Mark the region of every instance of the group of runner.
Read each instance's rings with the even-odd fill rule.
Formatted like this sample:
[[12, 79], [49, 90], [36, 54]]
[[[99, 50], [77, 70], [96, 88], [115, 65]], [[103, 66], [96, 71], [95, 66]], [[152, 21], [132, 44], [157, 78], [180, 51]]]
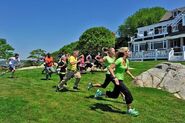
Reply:
[[[131, 115], [135, 116], [139, 115], [139, 112], [131, 107], [131, 105], [133, 101], [133, 97], [131, 93], [127, 87], [124, 83], [124, 73], [127, 73], [132, 79], [136, 79], [131, 73], [129, 70], [129, 61], [128, 59], [129, 55], [129, 51], [128, 47], [121, 47], [116, 53], [114, 48], [110, 48], [105, 51], [106, 56], [103, 57], [99, 55], [95, 58], [99, 64], [104, 64], [107, 70], [105, 78], [104, 83], [88, 83], [88, 90], [89, 90], [93, 87], [106, 88], [109, 84], [111, 81], [114, 85], [114, 87], [112, 91], [106, 91], [106, 93], [103, 93], [99, 88], [96, 92], [94, 97], [97, 98], [103, 96], [110, 98], [116, 98], [120, 95], [122, 96], [124, 103], [126, 100], [127, 108], [127, 113]], [[59, 67], [63, 68], [62, 70], [67, 68], [67, 71], [64, 72], [67, 73], [61, 77], [58, 86], [57, 84], [56, 92], [66, 90], [66, 85], [69, 80], [74, 77], [76, 79], [73, 86], [73, 89], [78, 90], [79, 90], [78, 86], [81, 78], [81, 74], [79, 70], [77, 68], [78, 64], [83, 63], [84, 63], [84, 58], [83, 54], [78, 60], [79, 51], [74, 51], [72, 55], [66, 58], [65, 57], [61, 57], [63, 63]]]
[[[88, 90], [89, 90], [94, 87], [105, 88], [109, 85], [110, 81], [111, 82], [115, 85], [112, 91], [106, 91], [106, 93], [103, 93], [99, 88], [96, 92], [94, 97], [97, 98], [103, 96], [110, 98], [116, 98], [120, 95], [122, 96], [124, 103], [126, 100], [127, 108], [127, 113], [131, 115], [135, 116], [139, 115], [139, 112], [132, 108], [131, 105], [133, 101], [133, 97], [131, 93], [127, 87], [124, 82], [124, 73], [127, 73], [132, 79], [136, 79], [131, 73], [129, 70], [129, 61], [128, 59], [129, 55], [129, 51], [128, 47], [121, 47], [116, 53], [114, 48], [104, 49], [105, 56], [101, 56], [99, 53], [95, 58], [96, 62], [98, 62], [99, 65], [103, 65], [102, 64], [106, 67], [107, 71], [105, 77], [105, 79], [103, 83], [91, 83], [93, 82], [88, 83]], [[79, 90], [79, 85], [81, 78], [81, 74], [85, 67], [90, 67], [91, 69], [93, 65], [92, 62], [92, 57], [89, 53], [86, 58], [85, 62], [85, 57], [82, 53], [79, 58], [79, 51], [75, 51], [74, 50], [72, 55], [66, 54], [62, 55], [57, 65], [57, 72], [59, 76], [60, 80], [57, 86], [56, 87], [56, 91], [58, 92], [63, 91], [67, 89], [66, 85], [69, 80], [74, 77], [75, 81], [73, 87], [74, 90]], [[45, 70], [46, 75], [46, 79], [50, 79], [52, 73], [56, 73], [56, 70], [52, 67], [55, 65], [54, 62], [53, 57], [48, 53], [44, 59], [45, 65], [44, 72]], [[14, 77], [15, 67], [15, 63], [20, 61], [19, 56], [19, 54], [15, 54], [15, 56], [10, 58], [9, 61], [9, 70], [12, 72], [11, 77]]]

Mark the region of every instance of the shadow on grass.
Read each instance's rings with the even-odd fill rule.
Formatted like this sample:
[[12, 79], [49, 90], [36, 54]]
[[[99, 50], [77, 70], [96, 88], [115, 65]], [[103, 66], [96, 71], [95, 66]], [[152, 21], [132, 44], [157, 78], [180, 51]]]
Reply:
[[41, 78], [40, 80], [53, 80], [51, 79]]
[[90, 99], [88, 98], [95, 99], [105, 101], [107, 101], [115, 103], [125, 104], [125, 102], [121, 102], [116, 100], [112, 100], [101, 97], [95, 98], [94, 95], [92, 95], [84, 97], [86, 98]]
[[[65, 88], [61, 90], [57, 90], [57, 92], [55, 89], [55, 92], [61, 93], [68, 92], [80, 92], [80, 90], [73, 90]], [[55, 86], [51, 87], [53, 88], [57, 87]]]
[[126, 113], [125, 111], [121, 111], [121, 110], [115, 107], [110, 104], [106, 104], [96, 103], [91, 106], [90, 107], [91, 110], [97, 111], [97, 109], [100, 109], [101, 111], [110, 112], [123, 114], [127, 114]]

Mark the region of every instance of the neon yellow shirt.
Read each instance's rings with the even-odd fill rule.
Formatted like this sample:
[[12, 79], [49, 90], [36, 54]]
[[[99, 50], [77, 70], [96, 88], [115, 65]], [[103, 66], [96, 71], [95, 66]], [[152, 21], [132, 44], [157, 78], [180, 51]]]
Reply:
[[[68, 69], [74, 71], [78, 70], [77, 69], [77, 65], [76, 61], [77, 63], [77, 58], [73, 57], [75, 56], [70, 56], [68, 60], [69, 61], [68, 65]], [[71, 63], [73, 63], [74, 62], [76, 63], [72, 65]]]
[[118, 77], [118, 80], [124, 80], [124, 73], [126, 72], [126, 68], [127, 70], [129, 66], [129, 61], [130, 60], [126, 59], [126, 63], [127, 64], [123, 65], [123, 58], [120, 58], [116, 60], [115, 63], [115, 67], [116, 65], [115, 70], [115, 75], [117, 79]]
[[108, 70], [111, 64], [113, 64], [115, 60], [115, 57], [106, 56], [103, 58], [105, 61], [105, 63], [104, 63], [107, 69], [107, 70], [106, 74], [110, 74], [109, 70]]

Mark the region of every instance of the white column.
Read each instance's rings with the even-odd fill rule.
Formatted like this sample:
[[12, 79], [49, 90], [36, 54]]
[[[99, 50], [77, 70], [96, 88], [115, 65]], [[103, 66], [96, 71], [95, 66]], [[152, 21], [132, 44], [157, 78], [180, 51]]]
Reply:
[[155, 61], [157, 61], [158, 55], [158, 51], [159, 50], [155, 49]]
[[133, 44], [133, 50], [135, 53], [135, 44]]
[[166, 40], [166, 49], [170, 48], [169, 47], [169, 42], [170, 41]]
[[150, 51], [151, 49], [151, 42], [148, 43], [149, 49]]
[[140, 50], [140, 44], [138, 42], [138, 53]]

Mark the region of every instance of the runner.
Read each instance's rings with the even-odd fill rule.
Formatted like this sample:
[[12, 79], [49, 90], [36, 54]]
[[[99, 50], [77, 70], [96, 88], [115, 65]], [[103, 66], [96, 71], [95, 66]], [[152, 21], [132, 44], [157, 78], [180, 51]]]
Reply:
[[66, 58], [64, 54], [62, 57], [61, 55], [60, 61], [58, 63], [57, 69], [59, 77], [60, 77], [60, 81], [59, 81], [60, 83], [63, 79], [66, 73], [67, 63], [66, 62]]
[[101, 70], [102, 72], [103, 70], [103, 64], [102, 66], [103, 62], [104, 61], [100, 61], [102, 58], [101, 54], [98, 52], [98, 54], [96, 55], [94, 59], [95, 59], [94, 66], [95, 64], [96, 68]]
[[9, 70], [11, 73], [11, 74], [10, 78], [14, 78], [15, 68], [16, 63], [20, 62], [19, 56], [20, 55], [16, 53], [14, 56], [15, 57], [10, 57], [9, 60]]
[[92, 55], [91, 57], [90, 53], [86, 56], [86, 60], [85, 65], [86, 63], [85, 67], [86, 71], [89, 67], [90, 68], [92, 72], [93, 63], [92, 65]]
[[[128, 75], [130, 75], [134, 80], [135, 78], [130, 72], [128, 68], [129, 68], [129, 60], [127, 59], [129, 55], [129, 51], [128, 47], [124, 47], [120, 49], [116, 60], [114, 64], [112, 64], [109, 68], [109, 70], [113, 78], [114, 78], [115, 86], [112, 92], [108, 91], [104, 94], [98, 89], [95, 95], [95, 97], [103, 96], [103, 95], [110, 98], [117, 98], [121, 92], [122, 93], [125, 95], [125, 99], [127, 106], [127, 113], [131, 115], [135, 116], [139, 115], [139, 112], [134, 109], [131, 108], [131, 103], [132, 105], [133, 98], [131, 93], [124, 83], [124, 75], [125, 71]], [[114, 71], [115, 68], [115, 73]]]
[[53, 58], [49, 52], [46, 56], [44, 62], [45, 60], [46, 72], [46, 80], [50, 80], [51, 78], [51, 74], [55, 72], [55, 69], [53, 68], [54, 62]]
[[77, 59], [79, 52], [80, 51], [74, 51], [72, 57], [71, 55], [68, 59], [68, 65], [67, 69], [68, 69], [66, 74], [62, 81], [58, 84], [56, 91], [63, 91], [61, 90], [65, 89], [64, 84], [68, 82], [67, 81], [74, 77], [76, 78], [76, 80], [73, 87], [74, 90], [79, 90], [78, 85], [80, 81], [81, 75], [79, 71], [77, 71], [77, 65], [80, 61], [81, 60], [77, 60]]
[[111, 75], [110, 74], [109, 70], [108, 69], [113, 62], [114, 64], [115, 58], [115, 49], [113, 48], [109, 48], [108, 52], [108, 56], [106, 56], [103, 58], [99, 57], [97, 60], [98, 62], [103, 63], [104, 63], [107, 69], [106, 76], [106, 77], [103, 84], [98, 83], [94, 84], [91, 83], [91, 81], [88, 85], [88, 90], [89, 90], [93, 87], [97, 87], [106, 88], [111, 81], [113, 82], [114, 81]]
[[80, 57], [79, 67], [80, 73], [85, 73], [85, 59], [83, 53]]

